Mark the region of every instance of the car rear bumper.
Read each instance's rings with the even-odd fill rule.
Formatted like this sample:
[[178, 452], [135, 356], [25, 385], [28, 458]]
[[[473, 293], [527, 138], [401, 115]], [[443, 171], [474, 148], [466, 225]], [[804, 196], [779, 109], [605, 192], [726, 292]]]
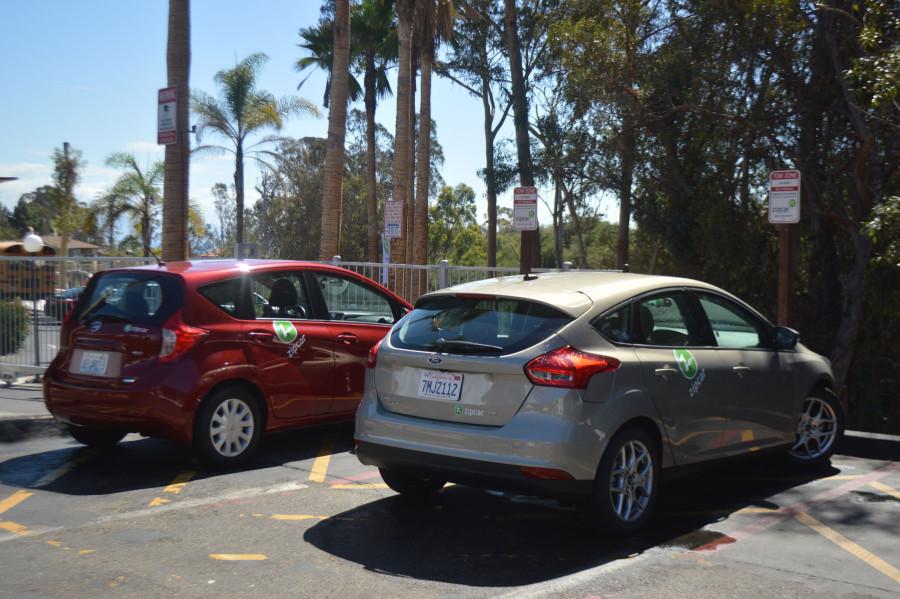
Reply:
[[190, 442], [192, 436], [193, 410], [186, 410], [185, 402], [164, 385], [153, 383], [151, 388], [138, 387], [125, 389], [111, 381], [108, 386], [63, 381], [50, 368], [44, 377], [44, 398], [47, 408], [54, 417], [63, 422], [76, 425], [107, 429], [115, 429], [174, 439], [183, 442]]

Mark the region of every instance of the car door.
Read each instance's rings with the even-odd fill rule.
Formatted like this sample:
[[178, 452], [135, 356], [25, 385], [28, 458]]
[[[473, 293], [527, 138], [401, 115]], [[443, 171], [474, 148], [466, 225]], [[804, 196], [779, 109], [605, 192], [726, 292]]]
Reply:
[[269, 400], [273, 417], [283, 420], [303, 418], [328, 413], [333, 397], [333, 337], [328, 323], [313, 312], [303, 270], [278, 270], [251, 274], [250, 300], [253, 307], [253, 319], [244, 321], [244, 335], [251, 362]]
[[311, 281], [315, 286], [330, 320], [330, 328], [334, 350], [334, 400], [330, 411], [334, 413], [351, 412], [356, 409], [363, 395], [368, 351], [388, 333], [399, 313], [394, 301], [376, 288], [353, 276], [327, 271], [317, 271], [311, 274]]
[[729, 453], [729, 428], [726, 409], [725, 396], [729, 393], [733, 375], [719, 360], [718, 353], [707, 345], [696, 311], [683, 290], [669, 290], [654, 293], [637, 299], [632, 305], [630, 336], [642, 366], [644, 381], [663, 420], [676, 461], [683, 464], [725, 456]]
[[772, 348], [772, 333], [770, 327], [747, 309], [730, 299], [715, 293], [694, 291], [704, 322], [715, 341], [717, 358], [731, 373], [730, 392], [723, 397], [727, 414], [733, 430], [733, 443], [747, 451], [791, 441], [795, 433], [795, 418], [789, 409], [792, 380], [789, 366], [783, 363], [783, 356]]

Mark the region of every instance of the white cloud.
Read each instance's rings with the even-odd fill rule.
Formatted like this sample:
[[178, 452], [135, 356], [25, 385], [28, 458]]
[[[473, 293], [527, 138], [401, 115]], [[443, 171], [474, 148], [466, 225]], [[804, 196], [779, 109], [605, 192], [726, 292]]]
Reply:
[[160, 158], [161, 160], [164, 155], [164, 146], [148, 141], [133, 141], [125, 144], [126, 151], [133, 153], [140, 158], [145, 155], [149, 155]]

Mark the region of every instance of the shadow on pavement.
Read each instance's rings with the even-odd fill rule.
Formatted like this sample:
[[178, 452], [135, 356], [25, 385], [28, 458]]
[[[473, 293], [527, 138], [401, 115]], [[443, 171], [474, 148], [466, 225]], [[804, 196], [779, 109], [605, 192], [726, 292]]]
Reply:
[[561, 508], [556, 502], [459, 486], [446, 487], [432, 505], [416, 504], [398, 496], [371, 502], [322, 521], [305, 532], [304, 540], [331, 554], [359, 564], [369, 570], [397, 576], [484, 587], [518, 586], [544, 581], [636, 555], [658, 546], [696, 549], [709, 543], [728, 543], [734, 540], [714, 530], [714, 524], [736, 510], [749, 506], [773, 509], [781, 507], [767, 499], [788, 489], [838, 473], [834, 467], [807, 473], [789, 472], [768, 460], [717, 470], [714, 475], [692, 476], [664, 483], [653, 522], [643, 534], [624, 540], [590, 529], [574, 509]]
[[[78, 462], [77, 466], [57, 479], [41, 486], [42, 490], [71, 495], [103, 495], [142, 489], [163, 487], [170, 484], [175, 475], [186, 470], [196, 470], [194, 481], [223, 475], [266, 469], [316, 457], [326, 439], [334, 439], [334, 452], [345, 452], [352, 448], [352, 423], [300, 429], [271, 435], [263, 438], [257, 453], [248, 463], [236, 469], [216, 469], [208, 466], [198, 458], [191, 447], [166, 440], [129, 437], [112, 448], [101, 450], [89, 449], [71, 439], [65, 441], [67, 447], [16, 457], [0, 463], [0, 483], [9, 486], [32, 487], [49, 473], [74, 461]], [[306, 479], [305, 475], [298, 474], [297, 479]]]

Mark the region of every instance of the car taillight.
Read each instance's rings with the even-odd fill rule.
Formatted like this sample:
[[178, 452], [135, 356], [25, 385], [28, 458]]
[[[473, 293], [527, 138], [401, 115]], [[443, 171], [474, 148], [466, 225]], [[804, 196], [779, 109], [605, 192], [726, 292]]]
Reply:
[[180, 310], [174, 314], [163, 326], [162, 333], [162, 342], [159, 354], [159, 362], [171, 362], [177, 359], [209, 334], [207, 330], [189, 326], [183, 323]]
[[620, 364], [619, 360], [609, 357], [586, 353], [569, 346], [565, 346], [541, 355], [529, 362], [525, 367], [525, 373], [534, 385], [538, 385], [582, 389], [586, 387], [590, 379], [594, 374], [616, 370]]
[[367, 364], [367, 368], [375, 368], [377, 361], [377, 354], [381, 344], [385, 340], [382, 338], [370, 349], [368, 353]]

